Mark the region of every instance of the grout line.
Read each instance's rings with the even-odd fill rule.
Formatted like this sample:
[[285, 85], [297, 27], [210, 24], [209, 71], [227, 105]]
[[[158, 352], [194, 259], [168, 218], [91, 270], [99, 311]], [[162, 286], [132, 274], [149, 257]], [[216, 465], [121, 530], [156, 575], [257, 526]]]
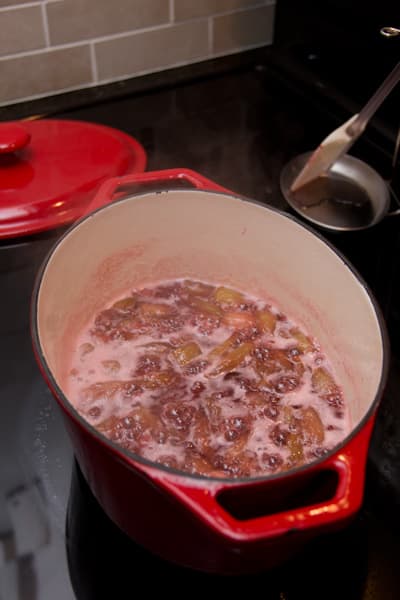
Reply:
[[208, 55], [204, 55], [191, 60], [182, 61], [165, 66], [160, 66], [156, 68], [148, 69], [136, 72], [132, 74], [127, 74], [120, 76], [102, 79], [99, 80], [98, 85], [105, 85], [116, 82], [123, 81], [129, 79], [133, 77], [139, 77], [168, 70], [201, 62], [208, 60], [211, 57]]
[[175, 19], [175, 11], [174, 0], [169, 0], [169, 19], [171, 23], [174, 23]]
[[243, 7], [243, 6], [220, 11], [210, 14], [197, 17], [193, 17], [179, 20], [174, 22], [179, 23], [187, 23], [193, 21], [201, 20], [205, 18], [212, 18], [222, 16], [247, 12], [268, 6], [275, 6], [278, 0], [254, 0], [255, 4], [251, 5]]
[[27, 56], [35, 54], [39, 54], [48, 51], [54, 51], [69, 48], [87, 45], [91, 43], [95, 43], [128, 37], [138, 34], [143, 33], [170, 28], [174, 26], [169, 23], [164, 23], [159, 25], [145, 28], [132, 30], [128, 31], [94, 38], [82, 39], [77, 41], [51, 45], [48, 49], [36, 50], [27, 51], [9, 54], [0, 57], [0, 60], [10, 59]]
[[92, 82], [87, 82], [87, 83], [60, 89], [61, 90], [49, 90], [49, 91], [20, 98], [13, 98], [6, 101], [0, 102], [0, 108], [4, 107], [8, 107], [11, 105], [44, 98], [48, 98], [59, 95], [65, 93], [87, 89], [99, 85]]
[[47, 15], [46, 5], [42, 2], [41, 7], [42, 18], [43, 24], [45, 41], [46, 47], [50, 47], [50, 37], [48, 20]]
[[15, 5], [11, 5], [0, 7], [0, 13], [3, 12], [9, 11], [20, 10], [26, 8], [34, 7], [38, 7], [42, 5], [42, 2], [26, 2], [26, 3]]
[[44, 48], [36, 50], [32, 50], [0, 56], [0, 62], [1, 62], [18, 58], [23, 58], [31, 56], [49, 53], [55, 52], [66, 49], [70, 48], [79, 47], [85, 47], [89, 46], [90, 40], [86, 41], [83, 41], [67, 44], [56, 46], [49, 46], [48, 48]]
[[159, 30], [169, 29], [175, 26], [175, 24], [167, 23], [162, 23], [162, 24], [145, 28], [131, 30], [118, 33], [101, 36], [87, 40], [92, 42], [97, 43], [128, 37], [135, 35]]
[[96, 84], [98, 81], [98, 71], [96, 54], [95, 49], [95, 45], [92, 41], [90, 44], [90, 53], [91, 67], [93, 80]]
[[272, 38], [267, 41], [260, 42], [253, 44], [249, 44], [232, 49], [216, 53], [212, 53], [209, 59], [219, 58], [225, 56], [234, 55], [246, 51], [258, 48], [266, 47], [271, 46], [273, 42]]
[[[155, 26], [127, 31], [94, 38], [83, 39], [78, 41], [59, 44], [50, 45], [49, 48], [13, 53], [2, 56], [0, 56], [0, 61], [17, 58], [54, 51], [81, 46], [81, 47], [86, 46], [92, 43], [94, 44], [117, 39], [121, 39], [126, 37], [130, 37], [138, 34], [184, 26], [188, 21], [173, 24], [169, 23], [165, 23]], [[203, 22], [207, 20], [204, 18], [200, 18], [196, 19], [191, 19], [190, 22]]]
[[214, 21], [213, 17], [209, 17], [208, 22], [208, 46], [209, 54], [211, 55], [213, 51], [214, 41]]

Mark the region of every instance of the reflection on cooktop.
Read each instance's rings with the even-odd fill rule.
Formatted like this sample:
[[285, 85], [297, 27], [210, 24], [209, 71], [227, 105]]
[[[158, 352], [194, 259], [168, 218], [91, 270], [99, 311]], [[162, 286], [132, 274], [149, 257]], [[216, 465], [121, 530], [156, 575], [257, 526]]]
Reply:
[[248, 593], [248, 589], [260, 589], [268, 600], [285, 600], [301, 598], [325, 600], [343, 598], [360, 599], [368, 597], [364, 595], [367, 580], [368, 558], [368, 533], [365, 517], [361, 515], [345, 530], [319, 538], [310, 544], [294, 559], [276, 570], [255, 575], [231, 577], [212, 575], [190, 570], [165, 562], [133, 542], [110, 521], [93, 496], [77, 464], [74, 465], [67, 516], [67, 531], [66, 540], [68, 561], [71, 581], [78, 600], [96, 600], [106, 598], [126, 597], [127, 592], [148, 587], [150, 574], [153, 581], [162, 582], [163, 595], [179, 597], [186, 591], [176, 587], [184, 581], [186, 585], [196, 585], [185, 590], [196, 590], [198, 594], [211, 592], [211, 585], [223, 586], [225, 596], [232, 597]]

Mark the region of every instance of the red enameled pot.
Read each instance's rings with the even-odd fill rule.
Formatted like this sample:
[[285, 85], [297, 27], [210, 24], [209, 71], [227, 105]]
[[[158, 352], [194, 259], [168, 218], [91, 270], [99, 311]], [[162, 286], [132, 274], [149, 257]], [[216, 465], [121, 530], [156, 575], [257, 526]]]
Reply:
[[[88, 213], [59, 240], [46, 260], [37, 281], [32, 304], [32, 327], [34, 348], [41, 370], [62, 410], [80, 467], [101, 506], [116, 524], [137, 542], [164, 558], [197, 569], [228, 574], [250, 572], [272, 567], [286, 559], [302, 544], [317, 534], [345, 525], [362, 503], [367, 450], [377, 408], [387, 376], [388, 348], [385, 327], [373, 297], [351, 266], [326, 242], [290, 216], [235, 195], [190, 170], [171, 170], [111, 179], [100, 188]], [[155, 464], [122, 449], [94, 430], [72, 407], [64, 393], [70, 348], [77, 331], [108, 301], [128, 289], [163, 279], [179, 277], [196, 278], [233, 285], [274, 301], [318, 339], [332, 361], [351, 409], [352, 433], [330, 453], [308, 465], [281, 474], [254, 479], [224, 480], [189, 475]], [[155, 183], [165, 188], [161, 193], [148, 190]]]

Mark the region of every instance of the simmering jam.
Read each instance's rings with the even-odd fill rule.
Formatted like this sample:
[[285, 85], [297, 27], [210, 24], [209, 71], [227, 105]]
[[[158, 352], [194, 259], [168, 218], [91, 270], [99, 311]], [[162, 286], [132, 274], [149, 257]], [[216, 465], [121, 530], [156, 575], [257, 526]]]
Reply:
[[293, 468], [321, 457], [341, 441], [350, 431], [349, 411], [330, 363], [316, 341], [276, 306], [239, 290], [195, 280], [168, 281], [127, 294], [100, 312], [78, 337], [72, 357], [67, 393], [71, 402], [82, 416], [108, 438], [146, 459], [187, 473], [232, 478], [261, 476]]

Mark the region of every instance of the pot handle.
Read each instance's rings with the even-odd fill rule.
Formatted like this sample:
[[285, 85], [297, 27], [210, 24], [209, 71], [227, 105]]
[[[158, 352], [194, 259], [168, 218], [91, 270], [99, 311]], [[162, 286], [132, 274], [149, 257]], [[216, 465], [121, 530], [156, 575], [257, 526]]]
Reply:
[[[270, 480], [248, 484], [226, 484], [219, 482], [211, 482], [206, 486], [188, 485], [161, 475], [156, 476], [157, 481], [166, 491], [184, 504], [195, 516], [216, 533], [233, 541], [249, 543], [276, 537], [292, 532], [317, 528], [324, 529], [335, 523], [348, 519], [360, 508], [364, 490], [365, 466], [370, 436], [372, 431], [373, 420], [371, 417], [355, 437], [340, 451], [313, 468], [314, 473], [325, 471], [336, 472], [338, 481], [333, 498], [318, 504], [303, 506], [278, 513], [243, 520], [237, 518], [222, 506], [219, 500], [220, 493], [235, 488], [251, 488], [255, 486], [263, 486], [267, 495]], [[296, 478], [295, 472], [291, 477]], [[248, 489], [250, 496], [252, 489]]]
[[130, 194], [144, 191], [153, 190], [161, 191], [165, 188], [176, 186], [181, 187], [192, 187], [198, 189], [205, 190], [218, 191], [228, 193], [232, 192], [192, 170], [183, 168], [175, 168], [127, 175], [110, 179], [103, 183], [100, 187], [89, 206], [86, 212], [91, 212], [113, 201]]

